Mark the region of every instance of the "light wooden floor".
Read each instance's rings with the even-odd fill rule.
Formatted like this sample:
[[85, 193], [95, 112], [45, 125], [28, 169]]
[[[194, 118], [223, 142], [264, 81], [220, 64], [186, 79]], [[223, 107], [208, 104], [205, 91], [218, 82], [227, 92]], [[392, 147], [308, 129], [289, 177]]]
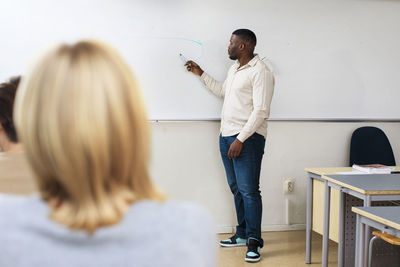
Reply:
[[[305, 264], [305, 231], [288, 231], [284, 232], [264, 232], [262, 236], [264, 240], [264, 246], [261, 251], [261, 261], [257, 263], [246, 263], [244, 259], [247, 247], [224, 248], [220, 247], [219, 250], [219, 267], [239, 267], [243, 266], [266, 267], [292, 267], [303, 266], [308, 267], [317, 266], [321, 266], [322, 239], [320, 235], [313, 233], [312, 244], [312, 264]], [[337, 244], [331, 241], [330, 240], [329, 257], [329, 267], [337, 266]], [[217, 238], [222, 239], [229, 238], [232, 234], [220, 234]]]

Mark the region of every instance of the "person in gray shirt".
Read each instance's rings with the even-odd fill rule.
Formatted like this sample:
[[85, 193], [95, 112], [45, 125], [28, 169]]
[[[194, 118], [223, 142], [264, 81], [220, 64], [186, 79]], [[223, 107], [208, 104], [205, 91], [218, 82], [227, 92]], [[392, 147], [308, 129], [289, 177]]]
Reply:
[[14, 99], [20, 79], [19, 75], [18, 77], [11, 78], [10, 81], [6, 82], [0, 84], [0, 152], [4, 152], [19, 153], [22, 151], [22, 146], [18, 143], [18, 139], [13, 121], [12, 119], [13, 115], [13, 109]]
[[36, 193], [36, 187], [29, 167], [23, 152], [23, 146], [19, 143], [13, 120], [13, 112], [14, 100], [20, 80], [20, 76], [15, 76], [8, 81], [0, 84], [0, 192], [4, 193], [23, 194]]
[[45, 53], [23, 79], [17, 93], [14, 117], [19, 137], [24, 146], [27, 158], [33, 171], [40, 196], [23, 197], [12, 195], [0, 194], [0, 266], [15, 267], [39, 266], [44, 267], [104, 267], [116, 266], [121, 267], [133, 266], [216, 267], [215, 227], [210, 214], [202, 208], [194, 204], [166, 201], [164, 195], [152, 182], [148, 173], [149, 151], [149, 127], [139, 87], [126, 64], [114, 49], [103, 43], [92, 41], [81, 41], [73, 45], [62, 44]]

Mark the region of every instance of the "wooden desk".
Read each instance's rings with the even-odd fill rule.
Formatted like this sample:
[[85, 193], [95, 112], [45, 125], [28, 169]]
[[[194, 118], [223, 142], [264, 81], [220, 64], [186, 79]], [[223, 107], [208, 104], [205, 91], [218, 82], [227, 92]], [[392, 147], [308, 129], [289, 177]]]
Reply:
[[[372, 201], [383, 201], [400, 200], [400, 174], [361, 174], [359, 175], [323, 175], [322, 177], [326, 182], [326, 187], [324, 209], [324, 223], [323, 254], [322, 265], [327, 267], [328, 255], [328, 240], [327, 236], [329, 232], [330, 197], [331, 188], [335, 188], [340, 191], [339, 202], [343, 203], [343, 193], [349, 194], [363, 200], [364, 207], [370, 207]], [[343, 213], [344, 209], [343, 205], [339, 205], [340, 210], [339, 215], [339, 244], [343, 243], [344, 223]], [[338, 260], [338, 265], [343, 266], [343, 245], [339, 249], [340, 256]], [[368, 238], [369, 235], [369, 229], [368, 225], [365, 229], [365, 233]], [[367, 255], [367, 245], [365, 244], [363, 248], [364, 252], [364, 255]]]
[[[324, 216], [320, 216], [325, 213], [324, 204], [327, 195], [324, 193], [328, 190], [325, 189], [326, 180], [323, 175], [337, 174], [339, 172], [349, 172], [355, 170], [350, 167], [331, 167], [327, 168], [304, 168], [308, 175], [307, 188], [306, 215], [306, 264], [311, 264], [311, 240], [312, 230], [313, 230], [323, 235], [327, 242], [329, 241], [329, 237], [338, 243], [339, 247], [339, 253], [344, 250], [340, 247], [343, 245], [339, 243], [338, 232], [339, 225], [338, 224], [339, 210], [340, 212], [339, 206], [342, 203], [339, 203], [340, 198], [339, 197], [340, 191], [336, 189], [332, 189], [332, 200], [329, 200], [332, 205], [329, 210], [332, 220], [331, 225], [336, 225], [336, 227], [332, 227], [330, 232], [328, 228], [329, 235], [324, 235]], [[327, 251], [327, 248], [323, 248], [323, 251]], [[339, 258], [342, 257], [338, 255]]]
[[[307, 188], [306, 215], [306, 263], [311, 264], [311, 240], [312, 230], [322, 234], [323, 236], [323, 251], [322, 255], [323, 261], [323, 266], [327, 266], [328, 256], [328, 246], [329, 238], [338, 242], [338, 266], [343, 266], [344, 258], [344, 249], [343, 242], [338, 241], [344, 239], [343, 227], [338, 227], [344, 223], [343, 217], [344, 207], [344, 192], [339, 191], [341, 187], [332, 189], [332, 195], [331, 193], [331, 189], [328, 190], [328, 182], [323, 175], [333, 175], [339, 172], [351, 172], [355, 170], [350, 167], [329, 167], [327, 168], [304, 168], [308, 175]], [[324, 208], [326, 202], [329, 202], [329, 209]], [[324, 224], [327, 219], [331, 224]], [[396, 170], [400, 170], [400, 166], [396, 166]], [[329, 225], [333, 226], [331, 230]], [[329, 190], [329, 195], [327, 194]]]
[[363, 266], [367, 263], [364, 261], [367, 255], [364, 255], [365, 250], [362, 248], [364, 243], [368, 240], [365, 235], [365, 231], [366, 225], [370, 226], [395, 236], [400, 237], [400, 207], [397, 206], [393, 207], [353, 207], [351, 210], [357, 214], [356, 243], [356, 266]]

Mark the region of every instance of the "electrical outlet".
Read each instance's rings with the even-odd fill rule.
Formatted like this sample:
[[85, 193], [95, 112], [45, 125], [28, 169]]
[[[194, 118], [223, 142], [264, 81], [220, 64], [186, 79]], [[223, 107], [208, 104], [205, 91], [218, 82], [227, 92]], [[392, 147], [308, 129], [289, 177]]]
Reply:
[[294, 190], [294, 180], [292, 179], [288, 179], [284, 181], [283, 190], [284, 194], [289, 194], [293, 192]]

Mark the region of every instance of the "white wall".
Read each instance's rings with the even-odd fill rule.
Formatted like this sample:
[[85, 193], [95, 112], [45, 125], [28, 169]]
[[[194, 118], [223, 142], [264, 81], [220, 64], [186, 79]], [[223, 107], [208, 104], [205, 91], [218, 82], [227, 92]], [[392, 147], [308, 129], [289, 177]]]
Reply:
[[[263, 216], [262, 227], [264, 231], [272, 230], [301, 229], [305, 227], [306, 199], [306, 178], [305, 167], [319, 167], [348, 166], [350, 137], [353, 130], [359, 127], [369, 125], [376, 126], [382, 129], [387, 135], [394, 151], [396, 159], [400, 165], [400, 122], [321, 122], [291, 121], [270, 121], [265, 153], [262, 166], [261, 177], [261, 188], [263, 200]], [[219, 122], [193, 121], [195, 122], [152, 122], [153, 142], [153, 156], [151, 170], [152, 175], [157, 184], [168, 193], [171, 199], [193, 201], [207, 208], [214, 217], [219, 232], [231, 232], [236, 223], [232, 196], [227, 185], [225, 175], [218, 148]], [[295, 191], [289, 195], [283, 195], [283, 181], [288, 178], [295, 179]], [[289, 220], [291, 225], [286, 225], [285, 201], [287, 197], [290, 202]]]

